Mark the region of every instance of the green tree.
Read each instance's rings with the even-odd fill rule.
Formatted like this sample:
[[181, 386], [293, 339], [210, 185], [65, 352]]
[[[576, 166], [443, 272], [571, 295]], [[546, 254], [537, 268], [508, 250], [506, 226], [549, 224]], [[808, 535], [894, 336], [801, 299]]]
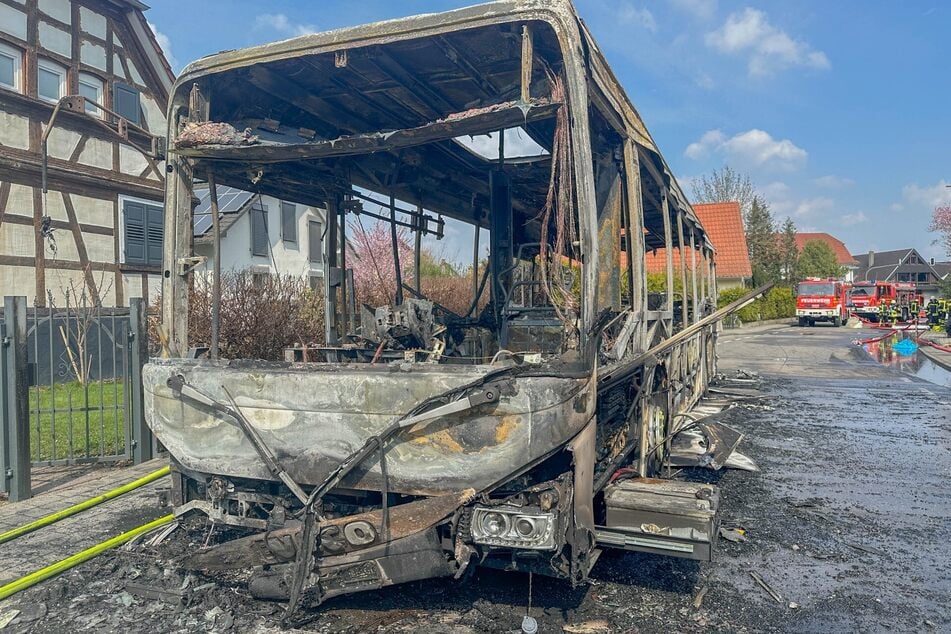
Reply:
[[703, 175], [693, 182], [692, 187], [695, 201], [701, 203], [738, 202], [744, 215], [748, 214], [755, 195], [755, 191], [749, 176], [736, 172], [726, 164], [720, 171], [715, 169], [708, 175]]
[[754, 196], [751, 202], [749, 212], [746, 216], [745, 230], [750, 260], [753, 273], [753, 282], [755, 286], [780, 279], [781, 260], [779, 247], [777, 243], [775, 223], [767, 203], [758, 196]]
[[779, 238], [779, 249], [782, 280], [789, 285], [795, 285], [798, 281], [799, 274], [798, 267], [800, 254], [796, 241], [796, 228], [791, 218], [787, 217], [783, 225]]
[[951, 274], [944, 279], [938, 282], [938, 287], [939, 297], [947, 299], [951, 299]]
[[840, 278], [844, 273], [844, 267], [838, 264], [835, 253], [829, 245], [822, 241], [814, 240], [805, 244], [799, 257], [799, 272], [803, 277]]

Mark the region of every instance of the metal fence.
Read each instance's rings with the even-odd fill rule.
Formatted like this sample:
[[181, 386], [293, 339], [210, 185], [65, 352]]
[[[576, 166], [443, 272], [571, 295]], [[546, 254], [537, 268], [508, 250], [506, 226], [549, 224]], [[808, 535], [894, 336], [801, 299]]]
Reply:
[[67, 307], [63, 309], [27, 308], [24, 297], [6, 297], [3, 314], [3, 366], [4, 388], [0, 393], [3, 415], [2, 453], [3, 487], [12, 497], [29, 497], [29, 468], [25, 466], [72, 464], [132, 459], [137, 462], [152, 457], [153, 441], [144, 422], [142, 399], [141, 369], [148, 357], [147, 305], [140, 299], [131, 299], [129, 308]]

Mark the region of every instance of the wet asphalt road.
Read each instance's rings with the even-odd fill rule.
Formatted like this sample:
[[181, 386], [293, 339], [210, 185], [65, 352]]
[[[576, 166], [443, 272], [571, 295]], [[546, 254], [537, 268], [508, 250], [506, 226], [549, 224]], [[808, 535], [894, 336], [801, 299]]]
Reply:
[[[728, 546], [726, 555], [712, 569], [712, 579], [733, 585], [773, 629], [822, 632], [835, 631], [951, 631], [951, 390], [879, 364], [851, 341], [878, 335], [875, 331], [825, 327], [803, 328], [782, 325], [729, 331], [720, 340], [721, 372], [740, 368], [759, 372], [767, 380], [766, 389], [777, 398], [772, 412], [755, 413], [737, 425], [747, 434], [746, 447], [764, 469], [747, 492], [735, 490], [741, 504], [726, 514], [749, 515], [750, 543]], [[798, 603], [798, 609], [782, 611], [753, 586], [738, 583], [744, 566], [757, 570], [788, 601]], [[727, 492], [737, 488], [724, 482]], [[755, 544], [762, 535], [765, 545]], [[916, 364], [902, 363], [907, 370]]]
[[[726, 331], [719, 342], [720, 371], [730, 374], [739, 369], [760, 373], [765, 397], [730, 410], [726, 421], [746, 434], [740, 448], [762, 466], [762, 472], [687, 470], [680, 477], [715, 482], [720, 487], [723, 525], [744, 527], [748, 542], [720, 542], [714, 562], [706, 563], [635, 553], [605, 552], [592, 571], [590, 585], [572, 589], [566, 582], [535, 576], [532, 611], [542, 632], [951, 632], [951, 390], [880, 365], [851, 340], [874, 335], [872, 331], [828, 327], [800, 328], [783, 324]], [[195, 548], [205, 533], [179, 533], [156, 551], [109, 553], [14, 599], [24, 610], [41, 604], [45, 616], [29, 624], [9, 626], [12, 631], [65, 632], [88, 631], [192, 632], [197, 631], [279, 632], [280, 605], [250, 600], [241, 579], [201, 578], [191, 584], [205, 589], [182, 608], [130, 595], [122, 590], [129, 581], [170, 588], [188, 584], [175, 569], [175, 558]], [[302, 629], [323, 632], [427, 632], [432, 633], [517, 632], [528, 601], [527, 575], [479, 569], [468, 581], [432, 580], [329, 600]], [[778, 602], [752, 578], [753, 571], [781, 598]]]

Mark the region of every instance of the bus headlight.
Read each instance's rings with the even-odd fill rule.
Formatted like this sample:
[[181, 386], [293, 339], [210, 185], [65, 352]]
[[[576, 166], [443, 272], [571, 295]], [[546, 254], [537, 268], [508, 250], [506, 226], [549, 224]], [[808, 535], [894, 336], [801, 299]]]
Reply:
[[553, 513], [548, 513], [535, 509], [499, 506], [501, 507], [476, 507], [473, 511], [471, 530], [473, 541], [480, 544], [514, 548], [541, 550], [555, 550], [555, 532], [556, 518]]

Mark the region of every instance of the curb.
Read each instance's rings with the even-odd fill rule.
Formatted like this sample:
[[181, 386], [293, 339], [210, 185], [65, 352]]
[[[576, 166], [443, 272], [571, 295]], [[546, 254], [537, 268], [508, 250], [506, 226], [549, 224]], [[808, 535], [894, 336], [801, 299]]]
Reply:
[[729, 327], [724, 324], [724, 330], [740, 330], [753, 327], [780, 324], [786, 324], [791, 326], [795, 324], [795, 320], [790, 317], [786, 318], [782, 318], [769, 320], [746, 322], [742, 322], [738, 325]]

